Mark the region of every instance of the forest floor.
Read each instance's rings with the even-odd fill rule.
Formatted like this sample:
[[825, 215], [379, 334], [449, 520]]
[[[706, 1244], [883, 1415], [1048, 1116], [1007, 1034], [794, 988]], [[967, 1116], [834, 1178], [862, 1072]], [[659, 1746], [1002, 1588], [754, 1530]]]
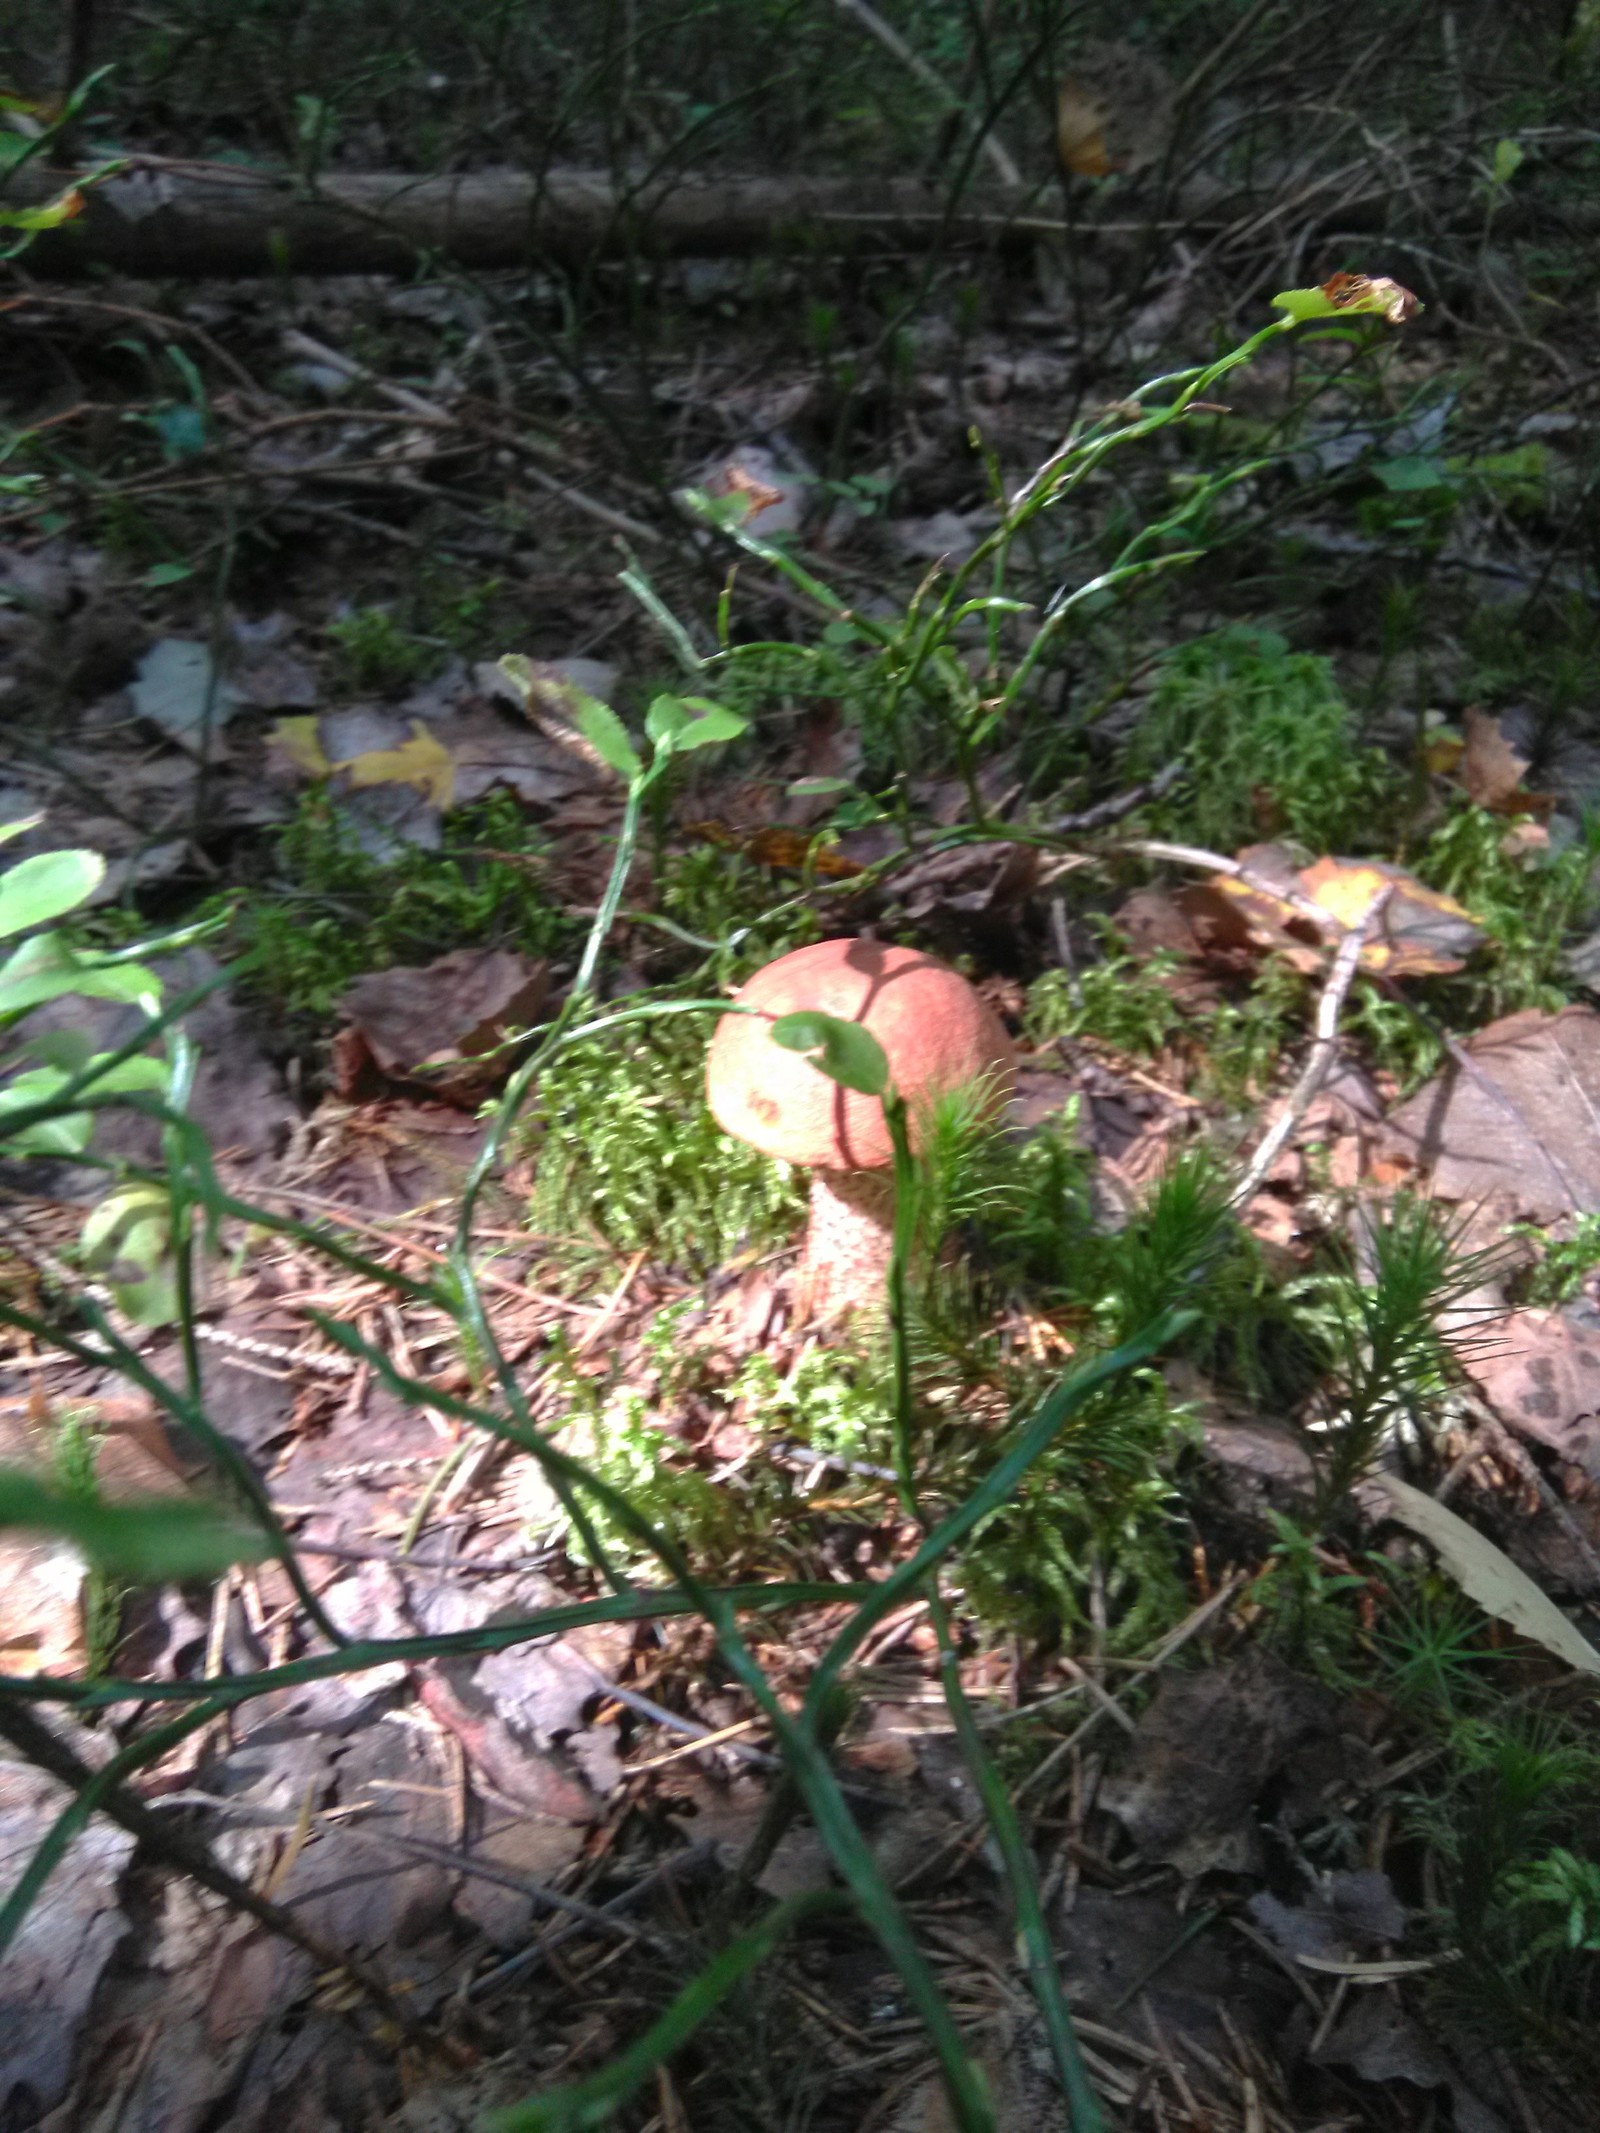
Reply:
[[[45, 1882], [0, 1969], [0, 2127], [179, 2133], [454, 2127], [612, 2063], [759, 1903], [837, 1889], [836, 1859], [781, 1777], [784, 1742], [696, 1609], [494, 1633], [609, 1590], [539, 1461], [476, 1426], [509, 1371], [525, 1423], [595, 1467], [718, 1584], [792, 1593], [744, 1615], [749, 1649], [791, 1717], [830, 1642], [923, 1540], [897, 1493], [882, 1333], [807, 1322], [794, 1274], [803, 1210], [794, 1183], [716, 1134], [701, 1102], [704, 1014], [614, 1024], [551, 1058], [478, 1194], [467, 1234], [485, 1325], [448, 1294], [462, 1202], [508, 1069], [573, 992], [629, 803], [583, 702], [610, 703], [633, 734], [661, 691], [729, 705], [746, 729], [654, 788], [597, 971], [596, 1010], [715, 998], [789, 946], [869, 929], [961, 963], [1019, 1043], [1006, 1130], [952, 1147], [914, 1275], [919, 1490], [937, 1516], [964, 1502], [1053, 1383], [1182, 1293], [1198, 1319], [994, 1509], [947, 1580], [955, 1646], [920, 1589], [873, 1623], [829, 1729], [832, 1770], [986, 2074], [1004, 2133], [1066, 2124], [992, 1832], [945, 1690], [954, 1672], [1024, 1828], [1088, 2072], [1113, 2125], [1201, 2133], [1518, 2132], [1595, 2124], [1593, 2016], [1600, 1931], [1593, 1614], [1600, 1597], [1600, 1054], [1595, 657], [1584, 575], [1586, 391], [1558, 347], [1511, 382], [1447, 320], [1273, 348], [1218, 391], [1198, 444], [1136, 446], [1031, 538], [1038, 611], [1191, 483], [1259, 457], [1193, 529], [1193, 563], [1092, 604], [1018, 714], [963, 755], [916, 696], [890, 731], [875, 638], [991, 535], [1021, 480], [1136, 382], [1079, 361], [1044, 267], [990, 292], [984, 323], [956, 332], [931, 300], [879, 377], [784, 335], [746, 268], [669, 275], [648, 376], [622, 319], [573, 359], [538, 288], [454, 279], [16, 289], [0, 381], [24, 479], [0, 500], [0, 820], [40, 819], [5, 854], [92, 849], [108, 869], [72, 940], [93, 955], [200, 926], [156, 961], [199, 1056], [189, 1107], [233, 1202], [186, 1313], [160, 1238], [84, 1249], [106, 1171], [20, 1153], [3, 1166], [0, 1450], [107, 1500], [190, 1491], [208, 1467], [156, 1386], [184, 1386], [193, 1330], [204, 1410], [259, 1474], [326, 1627], [278, 1561], [136, 1590], [49, 1536], [0, 1541], [0, 1694], [95, 1769], [222, 1678], [249, 1686], [128, 1778], [147, 1825], [91, 1819]], [[786, 2126], [928, 2133], [951, 2123], [904, 1980], [856, 1915], [824, 1909], [619, 2104], [634, 2133]], [[61, 1775], [0, 1762], [0, 1854], [17, 1873], [61, 1812]], [[172, 1158], [157, 1121], [124, 1110], [95, 1139], [120, 1191]], [[122, 1043], [130, 1009], [73, 997], [26, 1024]], [[194, 1842], [277, 1912], [253, 1918], [184, 1871]], [[685, 484], [743, 502], [744, 551], [673, 501]], [[634, 1535], [601, 1521], [623, 1579], [649, 1577]], [[1167, 339], [1214, 345], [1192, 308]]]

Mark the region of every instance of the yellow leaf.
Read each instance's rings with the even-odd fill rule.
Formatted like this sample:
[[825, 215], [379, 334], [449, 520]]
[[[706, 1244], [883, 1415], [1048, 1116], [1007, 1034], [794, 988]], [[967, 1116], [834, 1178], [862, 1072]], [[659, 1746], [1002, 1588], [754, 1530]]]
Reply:
[[1104, 136], [1104, 114], [1099, 102], [1076, 81], [1068, 80], [1059, 87], [1057, 106], [1057, 143], [1059, 158], [1064, 168], [1076, 175], [1100, 177], [1110, 174], [1116, 166], [1110, 158]]
[[324, 778], [331, 774], [333, 767], [327, 758], [321, 744], [318, 718], [314, 714], [281, 718], [273, 724], [273, 743], [294, 768], [313, 778]]
[[1375, 900], [1392, 878], [1376, 868], [1351, 862], [1324, 859], [1302, 873], [1301, 882], [1316, 904], [1328, 912], [1346, 929], [1362, 923]]
[[346, 759], [332, 767], [348, 773], [352, 787], [361, 788], [390, 783], [410, 785], [441, 811], [449, 808], [453, 799], [455, 764], [451, 754], [420, 719], [411, 720], [411, 738], [398, 748], [372, 751]]
[[1447, 775], [1456, 770], [1465, 753], [1465, 743], [1461, 736], [1441, 727], [1428, 734], [1422, 742], [1420, 753], [1423, 766], [1430, 774]]

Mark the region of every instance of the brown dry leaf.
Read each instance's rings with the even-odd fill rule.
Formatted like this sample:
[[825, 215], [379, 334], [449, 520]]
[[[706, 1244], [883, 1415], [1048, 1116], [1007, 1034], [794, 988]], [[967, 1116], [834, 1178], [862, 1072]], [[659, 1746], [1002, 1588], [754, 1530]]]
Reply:
[[[527, 1028], [541, 1008], [550, 988], [547, 963], [501, 949], [459, 949], [426, 966], [393, 968], [358, 979], [338, 1003], [364, 1050], [386, 1077], [422, 1080], [436, 1093], [471, 1102], [506, 1071], [507, 1061], [483, 1058], [499, 1048], [513, 1028]], [[358, 1056], [346, 1039], [340, 1065], [347, 1080], [353, 1079]]]
[[1415, 2019], [1386, 1995], [1371, 1990], [1352, 1994], [1344, 2012], [1330, 2033], [1308, 2054], [1315, 2065], [1346, 2068], [1360, 2081], [1376, 2084], [1403, 2082], [1422, 2090], [1449, 2089], [1452, 2101], [1452, 2121], [1459, 2133], [1507, 2133], [1506, 2122], [1478, 2094]]
[[1469, 801], [1487, 810], [1508, 815], [1536, 817], [1541, 823], [1553, 811], [1556, 795], [1527, 792], [1520, 785], [1529, 763], [1510, 743], [1498, 721], [1474, 706], [1465, 712], [1465, 741], [1459, 757], [1459, 779]]
[[1172, 895], [1160, 888], [1145, 888], [1132, 892], [1112, 915], [1112, 922], [1141, 959], [1162, 951], [1188, 959], [1202, 956], [1206, 946], [1198, 935], [1192, 918]]
[[1468, 798], [1476, 805], [1495, 811], [1516, 811], [1507, 807], [1516, 791], [1529, 764], [1509, 743], [1498, 721], [1476, 707], [1469, 707], [1464, 714], [1465, 744], [1460, 766], [1460, 780]]
[[806, 872], [825, 879], [849, 879], [866, 871], [861, 864], [827, 847], [824, 832], [772, 823], [751, 829], [737, 828], [717, 819], [704, 819], [683, 824], [684, 835], [738, 853], [757, 864], [781, 870]]
[[1505, 1218], [1547, 1222], [1565, 1214], [1600, 1210], [1600, 1013], [1574, 1005], [1553, 1016], [1531, 1008], [1488, 1025], [1462, 1047], [1472, 1071], [1452, 1059], [1443, 1071], [1393, 1111], [1381, 1133], [1381, 1153], [1431, 1171], [1433, 1192], [1442, 1199], [1473, 1203], [1493, 1196], [1503, 1202]]
[[1391, 324], [1405, 323], [1418, 311], [1419, 301], [1413, 292], [1389, 277], [1372, 277], [1350, 272], [1340, 272], [1321, 285], [1321, 292], [1335, 309], [1369, 312], [1382, 316]]
[[[136, 1840], [103, 1817], [97, 1817], [75, 1837], [27, 1915], [0, 1968], [0, 2103], [5, 2104], [8, 2124], [37, 2127], [66, 2098], [101, 1975], [129, 1928], [116, 1893]], [[67, 1789], [42, 1773], [8, 1760], [0, 1763], [0, 1849], [9, 1882], [44, 1838], [71, 1797]]]
[[564, 738], [510, 723], [496, 711], [469, 710], [453, 715], [438, 735], [455, 765], [453, 804], [458, 807], [472, 804], [493, 789], [509, 790], [525, 807], [548, 807], [594, 783], [590, 762], [580, 757]]
[[[16, 1530], [0, 1535], [0, 1672], [26, 1675], [77, 1672], [85, 1663], [82, 1604], [86, 1572], [83, 1558], [69, 1542], [47, 1534]], [[184, 1482], [152, 1412], [129, 1406], [114, 1422], [97, 1405], [79, 1408], [79, 1426], [111, 1433], [94, 1441], [95, 1481], [107, 1501], [184, 1493]], [[15, 1412], [0, 1414], [0, 1463], [48, 1474], [62, 1417], [36, 1394], [38, 1412], [30, 1420]]]
[[71, 1544], [47, 1534], [0, 1534], [0, 1672], [21, 1676], [80, 1673], [86, 1661], [80, 1610], [86, 1569], [82, 1558]]
[[1591, 1479], [1600, 1480], [1600, 1334], [1564, 1310], [1523, 1310], [1476, 1329], [1460, 1360], [1495, 1414], [1516, 1433], [1552, 1450]]

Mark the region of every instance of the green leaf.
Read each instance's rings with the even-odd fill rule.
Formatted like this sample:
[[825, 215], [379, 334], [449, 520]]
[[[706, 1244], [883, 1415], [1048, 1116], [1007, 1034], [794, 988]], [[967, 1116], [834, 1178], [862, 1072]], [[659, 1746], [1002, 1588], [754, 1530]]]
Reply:
[[51, 1533], [75, 1544], [94, 1567], [143, 1585], [215, 1575], [237, 1563], [261, 1561], [271, 1550], [263, 1534], [239, 1523], [215, 1506], [178, 1497], [156, 1497], [108, 1505], [65, 1495], [23, 1469], [0, 1467], [0, 1529], [21, 1528]]
[[802, 777], [792, 781], [785, 789], [788, 795], [794, 797], [822, 797], [855, 791], [855, 787], [849, 778], [819, 775]]
[[669, 753], [677, 736], [689, 724], [689, 716], [681, 699], [670, 694], [660, 694], [653, 699], [646, 712], [644, 722], [645, 733], [659, 753]]
[[574, 726], [606, 764], [630, 785], [643, 775], [642, 761], [621, 721], [612, 709], [600, 700], [574, 689], [569, 707]]
[[680, 753], [712, 745], [726, 743], [739, 737], [747, 730], [748, 721], [736, 712], [718, 705], [711, 705], [705, 713], [691, 722], [678, 733], [673, 744], [675, 752]]
[[0, 938], [7, 938], [47, 923], [82, 904], [102, 882], [106, 869], [104, 857], [89, 850], [63, 850], [37, 854], [18, 863], [0, 877]]
[[885, 1096], [891, 1087], [886, 1056], [880, 1043], [862, 1024], [813, 1010], [801, 1010], [775, 1019], [770, 1032], [773, 1041], [790, 1050], [810, 1055], [813, 1066], [844, 1088], [869, 1096]]
[[498, 670], [522, 696], [524, 709], [532, 705], [538, 678], [531, 660], [520, 654], [507, 654], [500, 657], [496, 662]]
[[57, 194], [53, 200], [37, 208], [25, 209], [0, 207], [0, 227], [32, 232], [56, 227], [81, 213], [85, 204], [83, 192], [76, 184]]
[[1502, 138], [1496, 143], [1491, 166], [1491, 182], [1494, 187], [1502, 189], [1507, 186], [1525, 160], [1526, 152], [1517, 140], [1510, 138]]
[[[645, 716], [645, 730], [659, 758], [735, 739], [747, 730], [748, 721], [739, 714], [708, 699], [696, 697], [681, 698], [664, 693], [653, 700]], [[690, 711], [701, 714], [691, 718]]]
[[0, 824], [0, 845], [39, 826], [45, 818], [41, 813]]
[[1285, 312], [1295, 321], [1371, 315], [1383, 317], [1392, 324], [1403, 324], [1422, 308], [1414, 294], [1391, 278], [1340, 273], [1323, 286], [1280, 292], [1271, 299], [1272, 307]]
[[0, 968], [0, 1016], [15, 1015], [43, 1002], [71, 994], [142, 1006], [153, 1013], [161, 995], [161, 981], [152, 971], [137, 963], [100, 964], [79, 957], [58, 934], [45, 934], [24, 942]]
[[1375, 1498], [1381, 1513], [1402, 1523], [1434, 1547], [1442, 1565], [1470, 1600], [1526, 1638], [1538, 1643], [1575, 1670], [1591, 1676], [1600, 1675], [1600, 1653], [1533, 1580], [1483, 1534], [1444, 1505], [1385, 1470], [1371, 1473], [1359, 1487], [1370, 1512]]
[[1396, 493], [1429, 490], [1452, 486], [1442, 461], [1433, 457], [1408, 455], [1375, 464], [1373, 472], [1385, 488]]
[[109, 1192], [85, 1218], [80, 1240], [85, 1262], [93, 1271], [105, 1273], [115, 1281], [130, 1281], [149, 1274], [165, 1255], [170, 1238], [170, 1202], [163, 1188], [147, 1182], [131, 1182]]
[[71, 1078], [59, 1068], [49, 1066], [32, 1069], [14, 1076], [0, 1092], [0, 1148], [7, 1156], [26, 1154], [73, 1157], [85, 1151], [93, 1134], [94, 1119], [91, 1112], [75, 1110], [36, 1120], [20, 1130], [7, 1130], [7, 1114], [31, 1109], [50, 1100]]
[[1271, 298], [1272, 308], [1285, 312], [1297, 321], [1338, 316], [1338, 308], [1329, 300], [1320, 287], [1280, 292]]
[[[17, 1130], [6, 1129], [7, 1116], [46, 1104], [77, 1077], [82, 1068], [68, 1059], [20, 1072], [0, 1090], [0, 1145], [7, 1154], [79, 1155], [88, 1147], [95, 1126], [92, 1111], [64, 1107], [56, 1116], [37, 1119]], [[107, 1095], [135, 1091], [160, 1092], [167, 1083], [167, 1068], [157, 1059], [136, 1056], [108, 1069], [77, 1094]]]
[[88, 1032], [80, 1028], [53, 1030], [39, 1034], [29, 1033], [24, 1048], [30, 1056], [42, 1064], [57, 1068], [70, 1075], [75, 1075], [84, 1069], [95, 1055], [95, 1044]]

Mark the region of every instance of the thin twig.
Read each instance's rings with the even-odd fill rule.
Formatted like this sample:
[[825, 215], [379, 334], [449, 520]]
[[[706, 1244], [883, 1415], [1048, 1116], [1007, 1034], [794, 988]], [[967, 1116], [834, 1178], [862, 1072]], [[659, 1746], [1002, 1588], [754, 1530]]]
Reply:
[[514, 431], [453, 418], [446, 410], [295, 329], [284, 334], [284, 345], [292, 352], [368, 384], [377, 393], [408, 412], [434, 423], [452, 424], [468, 436], [475, 435], [515, 453], [523, 466], [525, 477], [544, 492], [613, 531], [645, 545], [658, 546], [663, 537], [659, 530], [601, 503], [570, 484], [562, 482], [534, 462], [532, 445]]
[[1242, 1206], [1253, 1197], [1327, 1078], [1337, 1056], [1340, 1015], [1365, 948], [1396, 885], [1387, 881], [1370, 903], [1361, 920], [1347, 930], [1332, 961], [1317, 1009], [1314, 1041], [1304, 1067], [1281, 1111], [1262, 1139], [1232, 1197], [1232, 1205]]
[[1231, 878], [1289, 908], [1315, 925], [1324, 937], [1339, 926], [1334, 914], [1307, 895], [1297, 882], [1282, 883], [1269, 878], [1237, 860], [1198, 847], [1157, 840], [1132, 840], [1115, 847], [1130, 854], [1196, 867]]

